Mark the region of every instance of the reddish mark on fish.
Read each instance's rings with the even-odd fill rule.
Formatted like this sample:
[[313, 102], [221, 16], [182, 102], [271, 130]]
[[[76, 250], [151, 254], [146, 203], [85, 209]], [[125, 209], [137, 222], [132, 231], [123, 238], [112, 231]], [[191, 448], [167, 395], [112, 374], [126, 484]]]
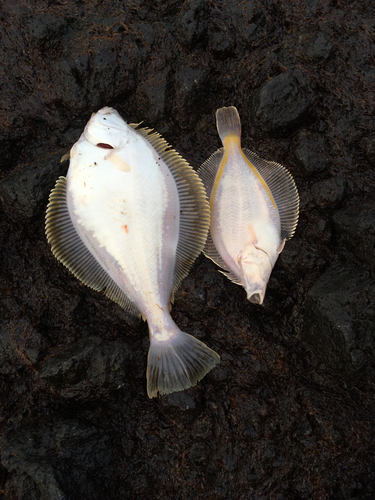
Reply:
[[125, 225], [121, 226], [125, 231], [128, 235], [129, 231], [128, 225], [124, 224]]
[[84, 182], [84, 187], [86, 187], [86, 182]]
[[248, 231], [250, 235], [252, 243], [254, 244], [257, 243], [257, 240], [254, 228], [250, 223], [248, 226]]
[[160, 309], [163, 311], [164, 311], [164, 309], [156, 303], [155, 305]]

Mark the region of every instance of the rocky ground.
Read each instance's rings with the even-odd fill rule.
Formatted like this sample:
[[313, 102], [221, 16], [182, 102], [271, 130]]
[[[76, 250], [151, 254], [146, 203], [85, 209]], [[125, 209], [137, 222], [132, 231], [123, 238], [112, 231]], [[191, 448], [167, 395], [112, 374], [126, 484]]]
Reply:
[[[374, 375], [375, 299], [374, 263], [375, 259], [375, 130], [374, 103], [375, 65], [374, 8], [371, 1], [319, 0], [290, 1], [118, 0], [38, 2], [5, 0], [0, 8], [1, 152], [0, 221], [1, 271], [0, 294], [0, 500], [249, 499], [371, 500], [375, 495], [375, 379]], [[244, 290], [223, 277], [212, 262], [200, 256], [176, 297], [172, 315], [181, 328], [201, 339], [220, 354], [222, 362], [193, 389], [150, 401], [146, 394], [147, 325], [127, 316], [117, 305], [80, 284], [51, 254], [44, 232], [44, 216], [49, 193], [59, 175], [65, 175], [68, 165], [59, 161], [77, 139], [91, 114], [106, 104], [115, 107], [127, 121], [154, 127], [196, 168], [220, 146], [213, 116], [217, 107], [234, 104], [241, 114], [244, 146], [287, 166], [295, 177], [301, 196], [301, 215], [295, 237], [287, 243], [271, 276], [264, 306], [247, 303]]]

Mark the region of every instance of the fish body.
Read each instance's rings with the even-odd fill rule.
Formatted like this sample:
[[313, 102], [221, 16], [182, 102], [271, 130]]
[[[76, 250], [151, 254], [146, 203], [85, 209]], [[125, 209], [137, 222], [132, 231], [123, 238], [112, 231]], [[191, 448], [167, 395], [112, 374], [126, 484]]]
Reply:
[[149, 397], [185, 389], [194, 385], [218, 362], [219, 356], [200, 341], [180, 330], [169, 315], [174, 293], [204, 246], [209, 224], [209, 211], [203, 186], [192, 168], [157, 134], [148, 129], [137, 130], [125, 122], [113, 108], [104, 108], [92, 116], [79, 140], [71, 149], [69, 170], [66, 178], [60, 178], [51, 194], [46, 219], [46, 232], [54, 254], [65, 265], [85, 284], [97, 290], [105, 290], [106, 295], [132, 314], [139, 315], [148, 320], [150, 339], [147, 372], [147, 389]]
[[235, 107], [220, 108], [216, 114], [217, 128], [224, 147], [213, 154], [201, 167], [198, 172], [204, 182], [210, 202], [210, 211], [211, 219], [209, 236], [204, 251], [207, 256], [226, 271], [222, 272], [234, 282], [245, 287], [248, 300], [262, 305], [268, 281], [274, 265], [285, 244], [285, 240], [293, 235], [298, 219], [299, 197], [293, 178], [285, 168], [274, 162], [269, 162], [260, 158], [254, 153], [241, 147], [241, 129], [240, 118]]

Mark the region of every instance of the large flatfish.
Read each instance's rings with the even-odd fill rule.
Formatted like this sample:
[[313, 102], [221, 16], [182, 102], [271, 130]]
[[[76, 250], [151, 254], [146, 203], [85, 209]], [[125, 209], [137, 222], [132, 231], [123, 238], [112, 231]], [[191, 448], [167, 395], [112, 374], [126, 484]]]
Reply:
[[219, 356], [202, 342], [179, 329], [170, 316], [170, 309], [174, 294], [204, 246], [209, 226], [209, 208], [204, 188], [198, 176], [187, 162], [157, 133], [149, 129], [127, 124], [113, 108], [105, 107], [92, 116], [79, 140], [71, 149], [69, 170], [66, 177], [60, 177], [51, 193], [46, 218], [46, 234], [55, 256], [79, 279], [88, 286], [104, 293], [130, 313], [141, 316], [148, 321], [150, 343], [147, 368], [147, 392], [149, 397], [179, 391], [193, 386], [219, 362]]

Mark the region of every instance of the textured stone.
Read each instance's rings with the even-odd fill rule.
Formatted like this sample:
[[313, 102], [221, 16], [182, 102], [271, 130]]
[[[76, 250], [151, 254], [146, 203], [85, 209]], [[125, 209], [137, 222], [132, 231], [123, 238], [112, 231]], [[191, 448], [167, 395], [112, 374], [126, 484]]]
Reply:
[[328, 59], [332, 55], [334, 51], [334, 47], [328, 35], [323, 32], [318, 33], [310, 33], [302, 38], [302, 52], [308, 57], [315, 60], [320, 61], [324, 61]]
[[52, 189], [59, 175], [66, 172], [66, 165], [61, 164], [60, 159], [67, 152], [61, 149], [59, 152], [47, 155], [39, 160], [33, 162], [28, 165], [18, 167], [4, 178], [0, 185], [0, 198], [8, 215], [12, 220], [26, 223], [43, 212], [47, 203], [50, 190]]
[[375, 270], [375, 199], [373, 197], [366, 199], [357, 199], [352, 202], [346, 207], [335, 213], [333, 219], [339, 242], [348, 250], [354, 253], [356, 258], [367, 265], [373, 270]]
[[294, 68], [284, 73], [273, 78], [257, 90], [252, 97], [252, 112], [254, 123], [254, 127], [264, 132], [284, 136], [289, 135], [292, 131], [311, 120], [314, 115], [314, 100], [311, 95], [308, 82], [299, 68]]
[[40, 378], [46, 380], [62, 396], [67, 398], [84, 399], [102, 396], [109, 390], [116, 390], [124, 385], [129, 362], [131, 358], [131, 354], [126, 344], [118, 342], [107, 344], [102, 343], [98, 337], [90, 337], [74, 344], [64, 354], [57, 354], [46, 359], [39, 373]]
[[367, 303], [373, 304], [375, 299], [375, 283], [369, 278], [369, 273], [356, 269], [343, 268], [341, 264], [336, 264], [327, 270], [318, 280], [308, 293], [305, 308], [305, 327], [306, 337], [313, 348], [317, 357], [333, 370], [345, 376], [351, 377], [359, 374], [369, 361], [374, 359], [375, 335], [375, 323], [373, 323], [373, 311], [362, 311], [358, 304]]
[[296, 146], [293, 152], [293, 159], [297, 165], [299, 174], [304, 177], [307, 177], [323, 171], [326, 169], [326, 158], [327, 158], [324, 146], [324, 138], [319, 134], [306, 130], [302, 130], [298, 133]]

